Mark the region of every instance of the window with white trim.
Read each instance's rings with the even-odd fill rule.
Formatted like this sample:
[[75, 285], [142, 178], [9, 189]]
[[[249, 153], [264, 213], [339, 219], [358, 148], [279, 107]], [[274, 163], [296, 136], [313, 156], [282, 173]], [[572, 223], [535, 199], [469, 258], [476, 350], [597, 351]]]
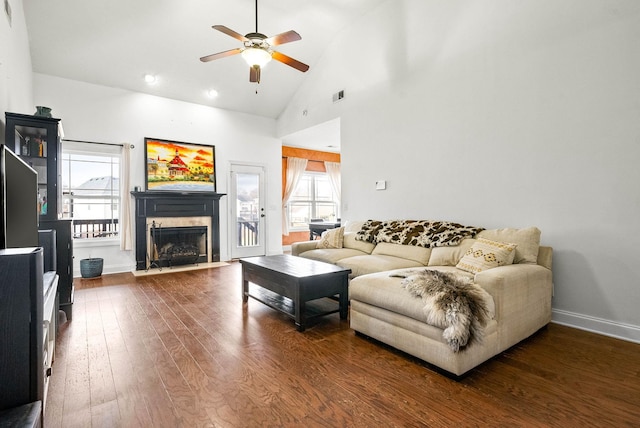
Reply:
[[118, 238], [119, 228], [120, 191], [119, 182], [121, 147], [114, 145], [63, 141], [62, 148], [62, 200], [63, 218], [72, 219], [74, 239], [99, 239]]
[[306, 172], [301, 177], [288, 203], [290, 230], [308, 230], [308, 224], [311, 219], [321, 219], [327, 221], [334, 221], [340, 217], [339, 210], [339, 201], [337, 201], [327, 174], [321, 173]]

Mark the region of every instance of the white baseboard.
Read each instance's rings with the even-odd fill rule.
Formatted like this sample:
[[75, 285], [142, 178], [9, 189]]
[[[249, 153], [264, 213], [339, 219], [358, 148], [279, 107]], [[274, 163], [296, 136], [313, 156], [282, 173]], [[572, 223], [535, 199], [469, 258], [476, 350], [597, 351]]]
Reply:
[[[135, 269], [135, 265], [129, 264], [122, 264], [118, 265], [104, 265], [102, 274], [110, 274], [130, 272]], [[81, 278], [81, 271], [74, 269], [73, 274], [73, 278]]]
[[576, 313], [556, 309], [552, 309], [552, 322], [604, 335], [636, 343], [640, 343], [640, 327], [632, 325]]

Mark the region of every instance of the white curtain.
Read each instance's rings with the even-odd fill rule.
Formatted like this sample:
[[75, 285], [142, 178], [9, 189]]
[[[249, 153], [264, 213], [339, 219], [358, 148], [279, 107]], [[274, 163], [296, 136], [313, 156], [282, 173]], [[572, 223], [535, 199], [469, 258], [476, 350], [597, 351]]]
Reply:
[[122, 145], [122, 150], [120, 164], [120, 189], [121, 209], [119, 223], [120, 221], [120, 246], [121, 250], [132, 250], [132, 235], [131, 212], [131, 195], [129, 194], [130, 188], [130, 159], [131, 145], [126, 143]]
[[283, 235], [288, 236], [289, 234], [289, 219], [287, 207], [288, 202], [296, 187], [303, 173], [305, 172], [308, 160], [306, 159], [290, 157], [287, 160], [287, 167], [285, 185], [282, 206], [283, 213], [282, 218], [282, 225]]
[[325, 161], [324, 163], [326, 171], [337, 201], [340, 202], [341, 198], [341, 182], [340, 163], [335, 162], [331, 162]]

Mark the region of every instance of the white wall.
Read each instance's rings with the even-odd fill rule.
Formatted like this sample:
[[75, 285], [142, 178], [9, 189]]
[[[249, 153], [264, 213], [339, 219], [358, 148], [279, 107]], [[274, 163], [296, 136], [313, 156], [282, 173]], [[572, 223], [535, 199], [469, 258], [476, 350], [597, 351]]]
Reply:
[[7, 111], [16, 113], [31, 114], [35, 112], [32, 89], [31, 69], [31, 62], [26, 25], [21, 1], [10, 1], [12, 12], [11, 25], [4, 12], [4, 2], [0, 8], [0, 129], [1, 133], [0, 141], [4, 141], [4, 115]]
[[[131, 186], [144, 187], [145, 162], [144, 153], [144, 138], [149, 137], [188, 142], [215, 145], [217, 190], [220, 194], [229, 192], [229, 163], [235, 161], [264, 165], [266, 169], [267, 202], [266, 206], [269, 214], [267, 225], [267, 254], [278, 254], [282, 252], [281, 237], [281, 141], [275, 138], [275, 120], [249, 115], [132, 92], [34, 73], [34, 91], [37, 104], [51, 107], [53, 116], [62, 118], [65, 139], [117, 143], [130, 143], [135, 145], [131, 161]], [[104, 273], [131, 271], [136, 263], [133, 251], [123, 252], [117, 246], [99, 247], [77, 244], [74, 249], [76, 276], [79, 271], [79, 259], [89, 257], [103, 257], [105, 261]], [[230, 256], [228, 218], [229, 207], [227, 195], [220, 201], [221, 243], [221, 260], [228, 260]]]
[[[278, 122], [279, 136], [340, 116], [342, 137], [343, 215], [345, 219], [415, 218], [452, 220], [488, 228], [538, 226], [542, 231], [542, 244], [554, 247], [554, 320], [640, 342], [640, 275], [638, 250], [640, 243], [640, 3], [635, 0], [535, 0], [514, 2], [509, 0], [461, 1], [389, 0], [335, 39]], [[344, 88], [346, 99], [332, 104], [331, 94]], [[375, 191], [374, 182], [387, 179], [386, 191]]]

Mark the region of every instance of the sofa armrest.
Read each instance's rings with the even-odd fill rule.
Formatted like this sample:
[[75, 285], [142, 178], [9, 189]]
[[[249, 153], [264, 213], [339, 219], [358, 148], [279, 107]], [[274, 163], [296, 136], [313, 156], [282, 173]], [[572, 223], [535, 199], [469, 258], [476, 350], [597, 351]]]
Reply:
[[486, 270], [475, 275], [474, 282], [482, 287], [493, 297], [495, 305], [495, 319], [499, 322], [508, 324], [516, 319], [522, 319], [523, 315], [536, 313], [541, 316], [551, 318], [552, 276], [552, 271], [540, 265], [528, 264], [514, 264]]
[[291, 247], [291, 251], [292, 255], [297, 256], [302, 253], [311, 250], [316, 249], [318, 241], [301, 241], [303, 242], [298, 242], [292, 243]]
[[526, 264], [515, 264], [486, 270], [475, 275], [475, 282], [493, 296], [495, 307], [495, 319], [497, 323], [498, 344], [499, 350], [505, 350], [531, 335], [551, 321], [551, 304], [553, 284], [552, 279], [552, 271], [540, 265]]

